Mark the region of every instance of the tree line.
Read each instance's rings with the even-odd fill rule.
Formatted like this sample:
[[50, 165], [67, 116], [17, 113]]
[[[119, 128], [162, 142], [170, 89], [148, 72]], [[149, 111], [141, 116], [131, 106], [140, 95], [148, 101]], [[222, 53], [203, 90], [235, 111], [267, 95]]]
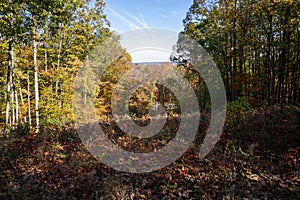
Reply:
[[[87, 53], [97, 47], [102, 56], [112, 57], [116, 53], [121, 55], [117, 61], [112, 62], [106, 71], [99, 84], [99, 92], [97, 106], [99, 114], [110, 114], [110, 98], [114, 86], [121, 75], [130, 69], [131, 60], [130, 56], [120, 45], [118, 36], [111, 32], [109, 28], [109, 23], [103, 10], [106, 2], [99, 0], [47, 0], [43, 1], [33, 0], [2, 0], [0, 6], [0, 125], [4, 127], [4, 132], [21, 127], [29, 129], [34, 128], [38, 131], [41, 126], [52, 124], [62, 125], [74, 120], [73, 108], [71, 103], [75, 76], [87, 57]], [[300, 1], [291, 0], [194, 0], [183, 21], [184, 31], [179, 35], [185, 35], [195, 40], [210, 54], [221, 72], [229, 101], [234, 101], [245, 96], [252, 105], [270, 104], [290, 104], [299, 105], [300, 61]], [[177, 67], [189, 80], [199, 98], [201, 108], [206, 107], [209, 96], [202, 78], [185, 61], [171, 56], [171, 60], [178, 63]], [[99, 45], [104, 41], [108, 41], [121, 53], [113, 51], [109, 52]], [[104, 63], [106, 58], [100, 58]]]
[[248, 100], [256, 106], [262, 103], [271, 104], [299, 104], [300, 62], [300, 2], [296, 0], [195, 0], [190, 8], [184, 20], [184, 29], [183, 34], [192, 38], [201, 44], [210, 54], [221, 71], [226, 89], [228, 101], [233, 101], [241, 97], [247, 97]]
[[87, 52], [107, 38], [112, 34], [109, 29], [109, 23], [103, 11], [105, 4], [102, 0], [91, 1], [89, 0], [47, 0], [43, 1], [33, 0], [2, 0], [0, 4], [0, 86], [0, 122], [4, 127], [4, 132], [7, 133], [11, 127], [13, 129], [25, 125], [29, 128], [33, 127], [37, 130], [44, 124], [56, 124], [69, 122], [72, 118], [72, 107], [70, 103], [72, 94], [73, 80], [79, 67], [86, 56]]

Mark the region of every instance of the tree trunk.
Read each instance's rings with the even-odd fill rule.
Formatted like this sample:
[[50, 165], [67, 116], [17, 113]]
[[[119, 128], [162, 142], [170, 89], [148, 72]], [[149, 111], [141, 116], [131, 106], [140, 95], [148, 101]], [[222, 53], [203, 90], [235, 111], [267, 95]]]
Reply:
[[30, 125], [32, 125], [31, 114], [31, 110], [30, 95], [30, 80], [29, 71], [27, 71], [27, 85], [28, 101], [28, 120], [30, 128], [30, 130], [32, 126]]
[[13, 69], [11, 73], [12, 89], [13, 91], [11, 95], [12, 95], [12, 103], [13, 109], [12, 107], [13, 115], [13, 129], [15, 129], [15, 128], [18, 124], [18, 99], [16, 86], [15, 81], [15, 76], [14, 71]]
[[15, 107], [15, 120], [16, 124], [14, 125], [18, 126], [19, 120], [18, 121], [19, 117], [19, 109], [18, 94], [15, 86], [14, 90], [15, 102], [16, 109]]
[[5, 122], [4, 133], [6, 134], [8, 133], [9, 121], [10, 111], [10, 107], [11, 89], [12, 84], [11, 75], [12, 71], [14, 67], [14, 55], [13, 42], [12, 38], [10, 38], [9, 43], [9, 51], [8, 60], [7, 77], [7, 83], [6, 100], [6, 111]]
[[34, 81], [35, 99], [35, 105], [36, 123], [36, 132], [39, 132], [39, 96], [38, 79], [38, 72], [37, 55], [37, 49], [36, 34], [37, 36], [36, 27], [36, 21], [34, 17], [33, 18], [33, 24], [34, 22], [33, 29], [33, 49], [34, 67]]
[[11, 105], [13, 106], [11, 110], [12, 116], [11, 115], [12, 119], [12, 125], [11, 123], [12, 127], [12, 130], [16, 129], [15, 128], [15, 115], [14, 100], [14, 89], [11, 93]]
[[[19, 90], [21, 102], [22, 108], [24, 105], [24, 100], [21, 87], [19, 87]], [[21, 110], [20, 114], [21, 112], [20, 120], [21, 118], [21, 124], [23, 121], [22, 122], [23, 113]], [[24, 121], [26, 124], [27, 120], [26, 115], [24, 115]], [[20, 83], [19, 84], [20, 86]]]

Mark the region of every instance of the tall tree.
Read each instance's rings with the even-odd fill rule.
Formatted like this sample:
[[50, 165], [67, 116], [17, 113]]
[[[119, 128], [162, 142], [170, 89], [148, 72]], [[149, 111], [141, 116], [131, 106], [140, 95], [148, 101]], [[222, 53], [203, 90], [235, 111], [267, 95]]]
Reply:
[[202, 0], [195, 0], [189, 11], [184, 22], [185, 29], [184, 33], [199, 42], [213, 57], [222, 73], [227, 91], [228, 99], [232, 101], [242, 96], [246, 96], [251, 101], [257, 103], [264, 102], [270, 104], [278, 103], [283, 104], [287, 103], [298, 104], [300, 100], [296, 97], [299, 95], [299, 61], [299, 23], [300, 25], [299, 13], [300, 5], [298, 1], [292, 0], [275, 1], [271, 0], [262, 0], [258, 1], [250, 0], [237, 0], [233, 1], [225, 0], [208, 1]]
[[[32, 122], [38, 131], [41, 124], [54, 123], [63, 124], [72, 120], [72, 105], [68, 103], [72, 99], [73, 80], [79, 67], [85, 59], [88, 52], [103, 41], [110, 35], [109, 24], [103, 11], [105, 5], [102, 0], [91, 1], [89, 0], [47, 0], [43, 1], [31, 0], [5, 0], [0, 2], [0, 19], [1, 23], [0, 32], [1, 52], [0, 59], [0, 66], [8, 66], [0, 69], [1, 74], [7, 74], [6, 79], [0, 78], [1, 83], [5, 81], [7, 82], [5, 91], [1, 89], [1, 103], [5, 94], [6, 97], [6, 116], [0, 116], [0, 123], [5, 125], [5, 131], [9, 131], [9, 122], [12, 121], [18, 122], [22, 115], [27, 115], [25, 121], [31, 125], [31, 116], [36, 118]], [[14, 67], [18, 73], [14, 74]], [[30, 96], [34, 93], [34, 99]], [[21, 97], [21, 104], [18, 102]], [[20, 95], [16, 92], [20, 90]], [[16, 80], [17, 84], [12, 81]]]
[[22, 10], [23, 5], [21, 1], [15, 0], [7, 0], [0, 2], [0, 20], [1, 24], [0, 35], [1, 39], [4, 43], [8, 43], [7, 66], [7, 79], [6, 88], [7, 86], [6, 93], [6, 102], [5, 119], [4, 132], [7, 133], [9, 125], [10, 107], [10, 102], [11, 98], [15, 98], [16, 97], [11, 95], [11, 90], [15, 84], [13, 79], [14, 75], [15, 60], [14, 53], [14, 44], [17, 40], [19, 35], [23, 32], [21, 24], [22, 24], [22, 19], [20, 18]]

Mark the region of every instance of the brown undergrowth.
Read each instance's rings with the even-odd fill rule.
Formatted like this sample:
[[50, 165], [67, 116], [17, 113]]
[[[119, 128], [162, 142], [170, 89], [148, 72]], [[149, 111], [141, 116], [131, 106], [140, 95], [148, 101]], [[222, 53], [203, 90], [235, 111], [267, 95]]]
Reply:
[[200, 160], [197, 154], [208, 122], [204, 116], [201, 123], [196, 141], [192, 146], [180, 159], [163, 169], [151, 173], [139, 174], [131, 174], [116, 171], [100, 163], [89, 153], [72, 127], [44, 129], [39, 135], [17, 132], [11, 134], [9, 138], [1, 139], [0, 148], [0, 199], [7, 199], [244, 199], [295, 199], [300, 198], [300, 175], [299, 160], [300, 156], [299, 127], [299, 110], [289, 107], [272, 106], [253, 109], [243, 112], [235, 112], [231, 110], [228, 116], [222, 137], [213, 150], [204, 159]]

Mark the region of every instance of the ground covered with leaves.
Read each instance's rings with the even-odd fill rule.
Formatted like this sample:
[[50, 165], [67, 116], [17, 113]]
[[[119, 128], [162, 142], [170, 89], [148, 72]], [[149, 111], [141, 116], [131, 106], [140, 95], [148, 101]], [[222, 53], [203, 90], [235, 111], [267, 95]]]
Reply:
[[100, 163], [88, 152], [78, 136], [75, 129], [71, 127], [57, 128], [59, 127], [45, 128], [39, 134], [27, 133], [20, 131], [13, 133], [7, 138], [2, 138], [0, 142], [0, 199], [300, 199], [300, 138], [299, 121], [300, 117], [299, 110], [289, 107], [274, 106], [245, 110], [235, 109], [233, 105], [228, 114], [226, 124], [221, 139], [212, 151], [203, 159], [199, 159], [198, 153], [210, 116], [203, 117], [196, 140], [191, 147], [180, 159], [163, 169], [149, 173], [141, 174], [130, 174], [116, 171]]

